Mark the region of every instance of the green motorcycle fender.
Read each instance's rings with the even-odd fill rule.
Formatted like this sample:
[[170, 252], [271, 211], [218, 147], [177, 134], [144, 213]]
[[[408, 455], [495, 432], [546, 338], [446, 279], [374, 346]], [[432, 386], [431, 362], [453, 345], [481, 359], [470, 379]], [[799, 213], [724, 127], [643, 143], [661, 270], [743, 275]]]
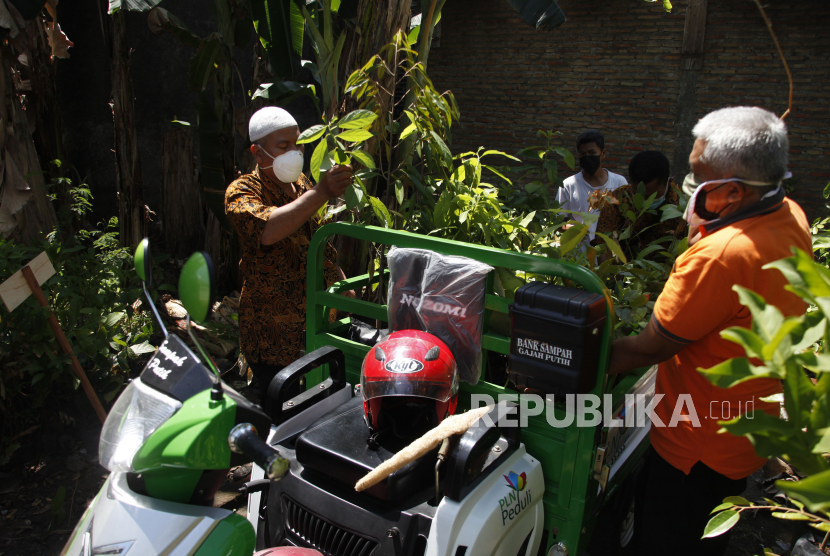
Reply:
[[227, 438], [235, 423], [236, 403], [226, 395], [221, 401], [210, 401], [210, 391], [206, 390], [185, 401], [181, 409], [149, 437], [133, 459], [133, 469], [144, 476], [146, 492], [151, 496], [185, 504], [191, 499], [194, 490], [204, 470], [227, 469], [230, 465], [231, 454]]
[[233, 514], [218, 522], [213, 530], [194, 554], [194, 556], [252, 556], [255, 546], [255, 535], [252, 525], [244, 518], [237, 514]]

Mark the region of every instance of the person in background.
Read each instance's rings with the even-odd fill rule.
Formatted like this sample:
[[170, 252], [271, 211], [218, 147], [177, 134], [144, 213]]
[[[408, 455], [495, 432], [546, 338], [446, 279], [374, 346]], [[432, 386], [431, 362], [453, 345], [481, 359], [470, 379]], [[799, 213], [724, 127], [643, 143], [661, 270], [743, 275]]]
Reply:
[[[611, 172], [603, 168], [603, 161], [607, 155], [604, 137], [598, 130], [587, 130], [578, 136], [576, 146], [581, 171], [564, 180], [563, 185], [558, 191], [556, 200], [561, 208], [570, 211], [586, 213], [595, 213], [599, 211], [589, 208], [589, 197], [593, 193], [599, 191], [610, 191], [627, 184], [623, 176]], [[588, 241], [593, 240], [596, 227], [596, 222], [589, 227]], [[572, 218], [579, 222], [583, 222], [582, 216], [573, 213]]]
[[[242, 176], [229, 185], [225, 195], [226, 214], [239, 239], [241, 250], [240, 271], [243, 283], [240, 301], [239, 318], [242, 351], [260, 386], [260, 402], [264, 404], [268, 386], [277, 372], [300, 356], [305, 348], [306, 283], [308, 246], [313, 235], [320, 226], [316, 212], [329, 201], [342, 195], [352, 179], [352, 169], [350, 165], [335, 166], [323, 174], [318, 184], [314, 185], [302, 174], [304, 146], [297, 144], [300, 132], [296, 121], [286, 110], [276, 107], [265, 107], [256, 112], [249, 121], [250, 149], [257, 163], [253, 172]], [[325, 248], [324, 275], [328, 286], [344, 277], [336, 264], [336, 250], [328, 243]]]
[[[663, 215], [662, 206], [667, 203], [677, 205], [679, 201], [678, 191], [673, 185], [670, 175], [670, 164], [668, 159], [661, 151], [641, 151], [630, 160], [628, 172], [631, 184], [615, 189], [602, 204], [596, 231], [611, 236], [616, 236], [626, 256], [633, 257], [652, 242], [666, 236], [685, 237], [687, 225], [682, 215], [661, 222]], [[637, 193], [640, 183], [645, 188], [644, 199], [648, 200], [653, 194], [655, 197], [645, 212], [633, 223], [625, 215], [626, 211], [638, 212], [633, 203], [633, 196]], [[628, 226], [634, 224], [627, 239], [619, 240], [619, 236]], [[593, 244], [603, 243], [601, 239], [595, 238]]]
[[[788, 283], [781, 271], [764, 265], [791, 256], [793, 247], [812, 253], [809, 226], [802, 208], [786, 197], [781, 183], [787, 174], [788, 144], [786, 125], [772, 113], [753, 106], [718, 109], [701, 119], [692, 131], [696, 139], [689, 161], [697, 185], [686, 218], [697, 217], [700, 239], [677, 259], [672, 272], [655, 304], [652, 318], [642, 333], [614, 340], [609, 373], [613, 374], [658, 364], [654, 397], [663, 396], [652, 412], [665, 426], [651, 426], [650, 437], [653, 450], [646, 458], [635, 504], [635, 522], [641, 525], [639, 537], [641, 556], [670, 554], [716, 556], [725, 553], [729, 534], [707, 539], [700, 539], [712, 509], [728, 496], [741, 494], [746, 489], [746, 478], [764, 464], [747, 438], [719, 433], [719, 421], [734, 419], [752, 403], [755, 409], [778, 416], [779, 404], [762, 400], [782, 390], [780, 381], [772, 379], [749, 380], [726, 389], [716, 387], [696, 369], [708, 369], [729, 359], [746, 356], [743, 347], [720, 336], [729, 327], [751, 328], [752, 315], [740, 302], [734, 284], [758, 293], [786, 317], [804, 314], [807, 306], [799, 297], [785, 289]], [[685, 418], [669, 426], [679, 401]]]

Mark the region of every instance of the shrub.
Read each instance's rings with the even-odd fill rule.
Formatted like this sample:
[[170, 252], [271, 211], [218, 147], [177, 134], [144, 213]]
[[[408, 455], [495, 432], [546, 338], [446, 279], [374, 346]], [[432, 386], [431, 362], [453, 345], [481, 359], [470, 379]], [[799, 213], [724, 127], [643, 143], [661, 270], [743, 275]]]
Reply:
[[[128, 249], [118, 246], [117, 219], [113, 218], [100, 230], [82, 229], [75, 233], [68, 232], [68, 221], [64, 219], [61, 226], [46, 238], [30, 247], [10, 240], [0, 240], [0, 281], [4, 281], [42, 251], [46, 252], [57, 272], [41, 286], [45, 295], [82, 366], [103, 403], [108, 403], [119, 393], [138, 357], [155, 349], [149, 342], [153, 332], [149, 314], [139, 310], [140, 282], [131, 269], [132, 256]], [[44, 409], [49, 408], [48, 416], [53, 418], [58, 410], [68, 411], [76, 403], [87, 413], [89, 405], [70, 366], [70, 358], [63, 354], [47, 323], [48, 313], [31, 296], [12, 312], [0, 309], [0, 411], [3, 422], [0, 439], [0, 464], [4, 464], [16, 447], [15, 439], [20, 432], [44, 420]], [[91, 195], [84, 187], [71, 189], [75, 202], [71, 205], [75, 217], [89, 213]]]

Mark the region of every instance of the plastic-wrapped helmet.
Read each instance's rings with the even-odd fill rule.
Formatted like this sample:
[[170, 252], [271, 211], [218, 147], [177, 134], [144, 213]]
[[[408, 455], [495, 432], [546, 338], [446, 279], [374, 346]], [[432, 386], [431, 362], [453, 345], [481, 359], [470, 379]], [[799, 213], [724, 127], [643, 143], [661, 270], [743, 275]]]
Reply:
[[371, 349], [364, 359], [361, 372], [361, 388], [366, 422], [371, 432], [375, 434], [390, 428], [400, 436], [400, 431], [411, 430], [419, 425], [431, 428], [436, 426], [446, 417], [454, 414], [457, 405], [458, 379], [455, 359], [446, 344], [431, 334], [415, 330], [405, 330], [392, 333], [388, 338]]

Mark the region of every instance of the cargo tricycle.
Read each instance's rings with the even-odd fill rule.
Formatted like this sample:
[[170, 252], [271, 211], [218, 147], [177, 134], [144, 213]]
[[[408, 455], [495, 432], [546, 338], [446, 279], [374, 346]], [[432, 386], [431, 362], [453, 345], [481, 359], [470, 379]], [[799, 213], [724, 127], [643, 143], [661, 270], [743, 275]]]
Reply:
[[[644, 369], [616, 380], [606, 375], [614, 321], [612, 302], [600, 279], [586, 268], [558, 260], [368, 226], [339, 223], [322, 226], [311, 242], [308, 258], [306, 355], [280, 372], [269, 387], [266, 411], [274, 422], [267, 442], [290, 462], [289, 471], [280, 481], [267, 481], [256, 467], [248, 487], [248, 519], [257, 532], [257, 549], [286, 544], [307, 547], [336, 556], [425, 555], [579, 555], [590, 548], [593, 555], [630, 553], [635, 541], [634, 491], [643, 455], [649, 448], [649, 421], [624, 419], [647, 405], [653, 395], [655, 369]], [[322, 275], [324, 246], [335, 234], [388, 246], [431, 251], [440, 255], [464, 257], [496, 267], [533, 274], [540, 280], [517, 290], [514, 300], [496, 294], [495, 272], [490, 272], [484, 283], [484, 315], [480, 341], [484, 363], [509, 361], [498, 385], [487, 380], [499, 374], [481, 370], [477, 384], [460, 383], [457, 412], [499, 401], [491, 416], [466, 432], [438, 469], [434, 452], [411, 463], [368, 491], [356, 492], [354, 483], [395, 451], [370, 446], [360, 395], [361, 367], [372, 346], [349, 338], [354, 319], [330, 320], [334, 308], [369, 322], [388, 323], [388, 306], [343, 296], [341, 292], [369, 287], [387, 288], [389, 271], [351, 278], [326, 289]], [[593, 415], [602, 414], [605, 420], [588, 419], [580, 402], [591, 397], [601, 400]], [[301, 380], [306, 388], [302, 395], [289, 400], [286, 391]], [[525, 391], [545, 395], [546, 403], [533, 405]], [[540, 281], [558, 276], [567, 287], [548, 286]]]
[[[331, 556], [550, 556], [629, 553], [636, 545], [635, 486], [644, 453], [649, 449], [649, 422], [638, 417], [654, 395], [654, 368], [616, 378], [606, 376], [613, 326], [613, 303], [599, 278], [587, 269], [558, 260], [372, 227], [340, 223], [323, 226], [313, 238], [308, 252], [306, 354], [279, 372], [268, 385], [266, 398], [256, 406], [221, 381], [217, 369], [192, 333], [190, 322], [207, 320], [215, 293], [210, 256], [197, 252], [185, 265], [178, 285], [195, 351], [172, 333], [114, 404], [101, 433], [98, 459], [111, 473], [61, 553], [71, 556], [105, 554], [250, 556], [256, 550], [298, 546]], [[366, 405], [364, 361], [402, 376], [447, 358], [447, 345], [437, 343], [418, 358], [403, 361], [383, 351], [375, 333], [354, 334], [355, 320], [329, 318], [334, 308], [380, 327], [391, 320], [388, 306], [343, 296], [342, 292], [368, 287], [386, 288], [392, 281], [392, 303], [430, 307], [439, 317], [414, 335], [459, 329], [474, 341], [477, 356], [456, 348], [451, 357], [466, 370], [465, 382], [452, 381], [452, 409], [458, 418], [482, 405], [483, 418], [359, 493], [355, 482], [408, 451], [412, 439], [402, 434], [373, 435]], [[484, 271], [472, 297], [479, 309], [473, 325], [453, 303], [456, 297], [434, 298], [430, 305], [411, 291], [398, 299], [396, 287], [405, 281], [417, 289], [420, 277], [414, 269], [405, 280], [390, 280], [389, 269], [324, 286], [323, 253], [327, 241], [336, 234], [432, 256], [461, 258], [491, 267], [524, 272], [538, 278], [509, 296], [497, 291], [495, 270]], [[230, 467], [253, 460], [252, 476], [242, 489], [247, 495], [247, 517], [211, 505]], [[136, 270], [144, 282], [152, 281], [149, 246], [145, 239], [136, 252]], [[562, 285], [545, 283], [545, 278], [558, 278]]]

